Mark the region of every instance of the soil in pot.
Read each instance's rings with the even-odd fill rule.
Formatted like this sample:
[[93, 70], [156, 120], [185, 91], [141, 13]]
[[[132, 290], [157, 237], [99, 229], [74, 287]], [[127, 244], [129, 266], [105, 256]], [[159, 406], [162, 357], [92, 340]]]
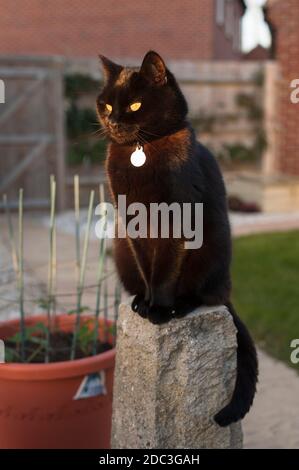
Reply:
[[[68, 361], [70, 358], [70, 352], [72, 344], [73, 334], [70, 332], [56, 331], [51, 334], [51, 337], [49, 353], [49, 363], [55, 362]], [[34, 339], [30, 339], [25, 342], [25, 362], [36, 363], [45, 363], [45, 354], [44, 350], [40, 348], [40, 344], [35, 341], [36, 339], [41, 340], [44, 338], [35, 335]], [[102, 342], [97, 339], [94, 354], [99, 354], [112, 349], [112, 345], [107, 342]], [[15, 351], [15, 357], [20, 357], [20, 345], [16, 345], [14, 341], [6, 340], [5, 347], [10, 351]], [[93, 355], [83, 350], [77, 343], [75, 357], [77, 359], [81, 359]]]

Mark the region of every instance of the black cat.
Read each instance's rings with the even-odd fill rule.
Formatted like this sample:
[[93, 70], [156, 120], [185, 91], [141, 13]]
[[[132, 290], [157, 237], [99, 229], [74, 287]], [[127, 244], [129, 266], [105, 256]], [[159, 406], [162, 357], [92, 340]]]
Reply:
[[[97, 100], [97, 107], [99, 119], [110, 140], [107, 161], [107, 173], [112, 196], [116, 204], [118, 195], [126, 195], [128, 205], [135, 202], [142, 202], [147, 208], [152, 203], [203, 203], [203, 245], [198, 249], [185, 249], [184, 238], [154, 238], [120, 238], [115, 240], [115, 260], [119, 275], [127, 291], [135, 296], [132, 305], [133, 310], [154, 323], [163, 323], [186, 314], [199, 305], [213, 305], [226, 304], [237, 328], [237, 379], [231, 402], [214, 417], [219, 425], [224, 426], [241, 419], [249, 410], [255, 395], [258, 371], [256, 351], [247, 329], [236, 314], [230, 302], [231, 285], [230, 272], [231, 250], [231, 237], [227, 211], [226, 193], [221, 173], [213, 156], [204, 146], [197, 142], [192, 128], [187, 120], [187, 103], [173, 75], [166, 67], [163, 60], [157, 53], [150, 51], [145, 56], [140, 69], [122, 67], [101, 56], [105, 78], [104, 86]], [[146, 162], [137, 168], [131, 164], [131, 155], [138, 143], [143, 146]]]

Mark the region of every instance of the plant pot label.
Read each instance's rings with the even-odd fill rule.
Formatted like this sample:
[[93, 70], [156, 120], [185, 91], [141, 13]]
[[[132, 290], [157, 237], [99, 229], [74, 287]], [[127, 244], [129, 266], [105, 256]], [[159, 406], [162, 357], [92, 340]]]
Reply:
[[85, 376], [80, 385], [73, 399], [75, 400], [89, 398], [107, 394], [105, 383], [105, 371], [95, 373], [91, 374]]

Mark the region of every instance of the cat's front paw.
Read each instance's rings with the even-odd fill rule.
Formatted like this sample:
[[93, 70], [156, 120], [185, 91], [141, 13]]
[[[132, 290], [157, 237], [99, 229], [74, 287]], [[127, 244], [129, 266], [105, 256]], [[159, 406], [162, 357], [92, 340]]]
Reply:
[[167, 306], [153, 305], [148, 308], [147, 312], [147, 316], [148, 320], [154, 324], [161, 324], [166, 323], [175, 318], [179, 319], [184, 317], [193, 311], [199, 304], [198, 300], [186, 301], [186, 299], [181, 299], [176, 302], [174, 306]]
[[175, 311], [173, 307], [154, 305], [150, 307], [149, 306], [148, 314], [147, 316], [149, 321], [154, 324], [161, 324], [166, 323], [173, 319], [175, 315]]
[[137, 313], [143, 318], [148, 318], [149, 304], [147, 301], [145, 301], [144, 297], [140, 295], [136, 295], [133, 300], [131, 306], [133, 311]]
[[201, 305], [200, 300], [195, 298], [193, 299], [181, 297], [176, 300], [175, 307], [173, 311], [173, 316], [178, 319], [182, 318], [189, 314]]

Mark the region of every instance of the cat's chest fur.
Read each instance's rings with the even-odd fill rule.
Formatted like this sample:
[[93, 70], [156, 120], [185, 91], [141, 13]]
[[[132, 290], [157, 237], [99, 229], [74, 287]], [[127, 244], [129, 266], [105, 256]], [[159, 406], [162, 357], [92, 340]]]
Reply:
[[179, 166], [184, 164], [188, 157], [189, 145], [189, 130], [184, 129], [168, 137], [157, 140], [144, 146], [144, 150], [146, 157], [145, 163], [140, 167], [135, 167], [131, 162], [131, 156], [136, 147], [132, 146], [121, 146], [110, 143], [106, 165], [110, 189], [115, 200], [116, 200], [118, 195], [126, 195], [128, 204], [135, 202], [140, 202], [146, 204], [153, 202], [167, 202], [174, 197], [172, 195], [174, 188], [173, 174]]
[[153, 162], [153, 156], [146, 152], [146, 161], [142, 167], [134, 167], [130, 161], [130, 156], [134, 150], [129, 148], [111, 148], [109, 154], [107, 165], [108, 176], [112, 193], [115, 199], [119, 195], [126, 195], [128, 203], [137, 202], [148, 203], [162, 200], [169, 189], [169, 173], [167, 168], [163, 168]]

